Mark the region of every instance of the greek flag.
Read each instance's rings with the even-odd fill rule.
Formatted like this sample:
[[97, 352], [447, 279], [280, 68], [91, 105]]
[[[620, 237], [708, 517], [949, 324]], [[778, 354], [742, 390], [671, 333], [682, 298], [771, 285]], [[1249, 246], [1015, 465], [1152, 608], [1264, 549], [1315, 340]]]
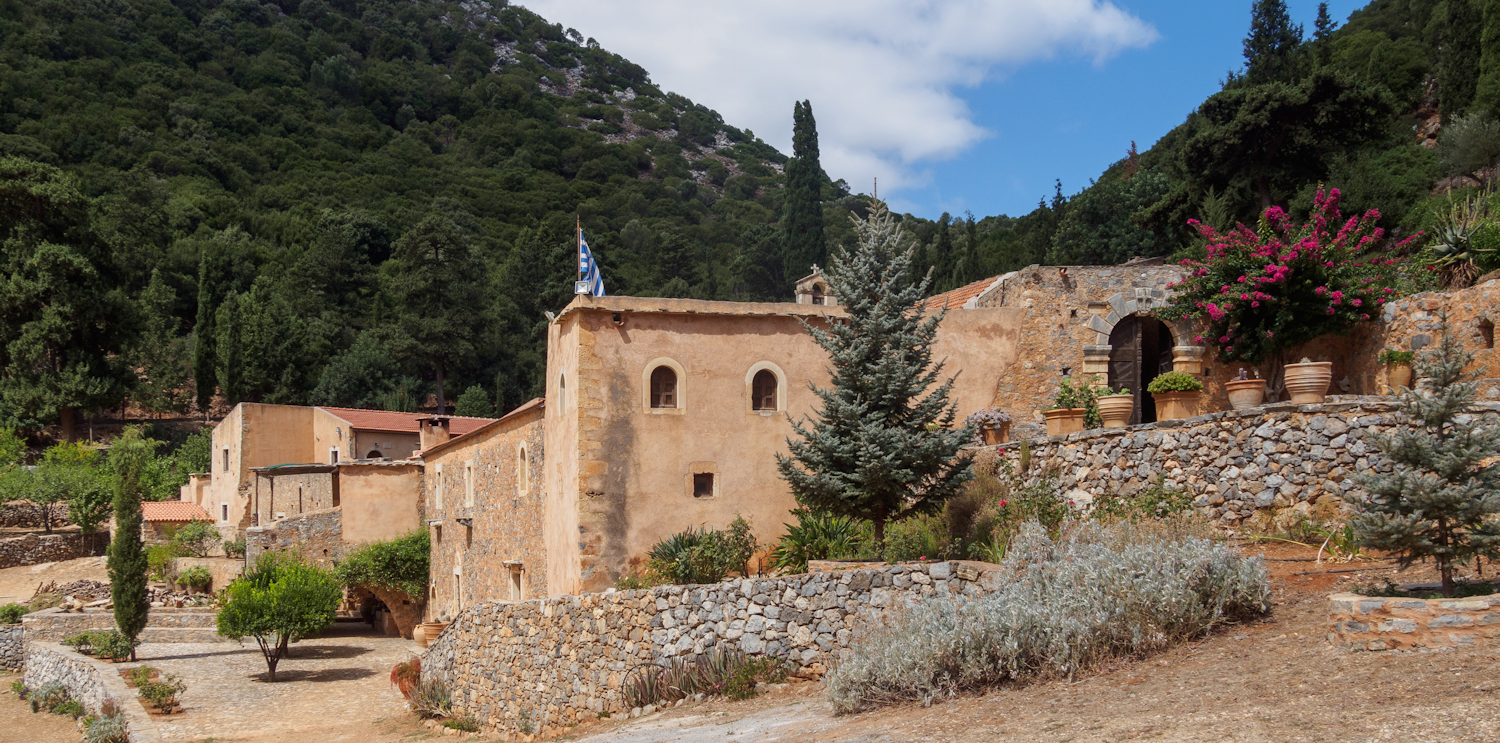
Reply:
[[579, 271], [582, 279], [578, 282], [577, 294], [589, 294], [596, 297], [604, 297], [606, 293], [600, 270], [580, 230], [579, 235]]

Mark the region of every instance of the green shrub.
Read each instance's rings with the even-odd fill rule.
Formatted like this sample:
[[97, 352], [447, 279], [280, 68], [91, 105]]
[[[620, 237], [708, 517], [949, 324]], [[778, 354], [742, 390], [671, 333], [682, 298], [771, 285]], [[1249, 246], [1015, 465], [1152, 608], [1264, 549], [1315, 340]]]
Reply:
[[178, 695], [187, 689], [186, 684], [177, 676], [173, 674], [165, 674], [157, 681], [144, 683], [137, 686], [137, 691], [141, 699], [163, 713], [169, 711], [178, 703]]
[[173, 578], [175, 558], [186, 556], [182, 547], [175, 543], [160, 545], [153, 545], [146, 548], [148, 575], [153, 580], [171, 582]]
[[749, 523], [738, 515], [728, 528], [722, 531], [709, 528], [699, 531], [691, 527], [659, 542], [649, 552], [648, 571], [670, 578], [673, 583], [681, 585], [717, 583], [733, 572], [749, 575], [749, 564], [757, 549], [757, 544]]
[[52, 712], [64, 703], [72, 699], [66, 685], [59, 681], [53, 681], [42, 685], [28, 694], [33, 712], [45, 711]]
[[420, 602], [427, 596], [430, 550], [430, 535], [426, 529], [419, 529], [396, 539], [364, 545], [347, 555], [334, 569], [341, 583], [347, 587], [360, 586], [403, 593], [413, 601]]
[[809, 560], [850, 559], [862, 556], [869, 546], [860, 521], [849, 517], [801, 508], [792, 511], [798, 522], [785, 525], [786, 531], [769, 557], [775, 569], [791, 573], [806, 573]]
[[124, 660], [131, 658], [134, 649], [138, 643], [134, 642], [128, 637], [117, 630], [109, 630], [98, 634], [94, 641], [96, 652], [99, 657], [117, 661]]
[[923, 514], [911, 517], [887, 525], [883, 549], [883, 559], [892, 562], [922, 559], [935, 560], [945, 554], [949, 538], [944, 520], [939, 516]]
[[1159, 476], [1151, 486], [1139, 489], [1133, 495], [1100, 496], [1094, 501], [1091, 514], [1095, 518], [1106, 521], [1120, 520], [1135, 521], [1150, 518], [1161, 519], [1192, 511], [1194, 498], [1191, 493], [1185, 490], [1165, 485]]
[[450, 716], [452, 710], [451, 699], [447, 686], [443, 681], [436, 679], [423, 681], [411, 700], [412, 711], [422, 718], [433, 718]]
[[205, 588], [212, 583], [212, 572], [205, 566], [197, 565], [182, 570], [177, 577], [177, 584], [184, 586], [188, 586], [201, 588]]
[[1413, 362], [1415, 357], [1415, 352], [1411, 351], [1402, 351], [1394, 349], [1385, 349], [1379, 352], [1377, 359], [1379, 364], [1385, 365], [1404, 364], [1409, 364]]
[[191, 521], [177, 529], [172, 538], [172, 545], [182, 552], [184, 556], [191, 555], [199, 557], [207, 557], [214, 546], [220, 542], [222, 538], [217, 528], [209, 521]]
[[1199, 391], [1203, 389], [1202, 382], [1187, 373], [1176, 371], [1171, 371], [1157, 376], [1147, 387], [1147, 392], [1155, 394], [1160, 393]]
[[157, 673], [157, 669], [144, 665], [130, 671], [128, 676], [129, 680], [134, 686], [139, 687], [151, 682], [152, 676]]
[[88, 724], [85, 730], [84, 737], [85, 743], [130, 743], [128, 725], [125, 717], [121, 712], [113, 715], [102, 715]]
[[477, 719], [472, 715], [464, 715], [464, 716], [443, 722], [443, 726], [452, 729], [464, 732], [479, 732], [479, 725]]
[[227, 557], [236, 558], [243, 558], [246, 550], [246, 545], [244, 537], [233, 540], [223, 542], [223, 548]]
[[0, 606], [0, 624], [16, 624], [20, 622], [22, 617], [29, 612], [28, 608], [22, 604], [12, 603]]
[[52, 711], [54, 714], [63, 715], [76, 719], [84, 715], [85, 711], [81, 703], [75, 700], [70, 699], [56, 706]]
[[92, 630], [74, 634], [63, 640], [63, 644], [72, 647], [75, 651], [87, 655], [95, 655], [106, 631]]
[[758, 682], [779, 682], [786, 677], [788, 668], [785, 661], [774, 657], [752, 657], [734, 648], [716, 648], [697, 656], [670, 658], [665, 664], [638, 666], [627, 673], [623, 686], [626, 705], [637, 707], [673, 701], [697, 694], [722, 695], [735, 699], [745, 699], [755, 696], [755, 687]]

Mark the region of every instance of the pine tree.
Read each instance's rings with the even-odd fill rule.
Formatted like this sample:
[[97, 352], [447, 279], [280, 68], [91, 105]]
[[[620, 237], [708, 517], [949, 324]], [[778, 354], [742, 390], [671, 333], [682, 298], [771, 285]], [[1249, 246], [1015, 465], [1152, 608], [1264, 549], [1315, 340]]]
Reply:
[[852, 252], [840, 247], [832, 257], [826, 273], [830, 287], [847, 313], [847, 320], [822, 328], [807, 326], [815, 341], [830, 354], [832, 387], [813, 388], [822, 403], [809, 427], [806, 419], [792, 423], [799, 440], [789, 439], [790, 456], [777, 455], [779, 469], [800, 505], [873, 521], [877, 541], [883, 542], [886, 523], [916, 514], [935, 512], [971, 478], [971, 455], [960, 451], [974, 436], [970, 426], [953, 429], [957, 406], [949, 400], [954, 378], [939, 382], [944, 364], [932, 360], [932, 347], [941, 315], [924, 315], [919, 305], [928, 283], [910, 281], [912, 247], [883, 204], [877, 202], [868, 219], [853, 218], [858, 244]]
[[1329, 13], [1328, 2], [1319, 2], [1316, 18], [1313, 43], [1316, 62], [1319, 67], [1331, 63], [1332, 51], [1330, 37], [1334, 29], [1334, 23]]
[[785, 166], [786, 183], [781, 224], [785, 242], [784, 274], [794, 281], [808, 274], [812, 265], [826, 263], [826, 254], [821, 197], [821, 184], [823, 177], [820, 161], [817, 131], [810, 101], [795, 103], [794, 117], [793, 156]]
[[1455, 115], [1462, 114], [1474, 99], [1480, 68], [1483, 17], [1477, 0], [1451, 0], [1447, 5], [1438, 75], [1438, 88], [1439, 108], [1445, 121]]
[[1443, 596], [1455, 596], [1455, 568], [1480, 555], [1494, 560], [1500, 553], [1500, 524], [1493, 518], [1500, 513], [1500, 464], [1484, 462], [1500, 450], [1500, 427], [1465, 415], [1466, 408], [1477, 399], [1477, 384], [1466, 380], [1464, 368], [1473, 358], [1451, 334], [1445, 321], [1439, 348], [1423, 354], [1416, 365], [1419, 387], [1402, 395], [1401, 410], [1408, 423], [1388, 436], [1376, 437], [1372, 443], [1393, 463], [1392, 472], [1361, 475], [1357, 481], [1370, 492], [1369, 502], [1359, 504], [1353, 524], [1361, 545], [1397, 554], [1403, 567], [1432, 558], [1441, 574]]
[[129, 428], [112, 446], [110, 452], [110, 466], [115, 474], [114, 495], [115, 535], [108, 548], [107, 569], [110, 578], [114, 617], [118, 630], [129, 639], [132, 647], [131, 660], [135, 660], [135, 647], [139, 635], [146, 625], [149, 606], [147, 598], [147, 579], [148, 563], [142, 540], [142, 478], [153, 457], [154, 443], [145, 437], [140, 428]]
[[1284, 0], [1254, 0], [1252, 7], [1251, 29], [1249, 34], [1243, 42], [1243, 53], [1246, 60], [1246, 78], [1253, 83], [1261, 83], [1292, 80], [1296, 72], [1296, 53], [1302, 42], [1302, 26], [1292, 23]]
[[1483, 8], [1480, 41], [1480, 53], [1474, 99], [1472, 104], [1477, 110], [1469, 111], [1495, 117], [1500, 116], [1500, 0], [1487, 0]]

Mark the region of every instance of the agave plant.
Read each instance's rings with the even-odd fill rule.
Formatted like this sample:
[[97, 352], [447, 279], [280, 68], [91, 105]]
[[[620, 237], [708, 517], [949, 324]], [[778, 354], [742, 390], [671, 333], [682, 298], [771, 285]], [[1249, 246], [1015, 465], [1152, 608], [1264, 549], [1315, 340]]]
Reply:
[[859, 553], [862, 546], [861, 524], [856, 519], [803, 509], [798, 509], [792, 512], [797, 519], [797, 523], [785, 525], [787, 530], [772, 553], [771, 558], [773, 565], [778, 569], [796, 573], [806, 572], [809, 559], [835, 559]]
[[1490, 191], [1487, 187], [1483, 192], [1474, 192], [1455, 202], [1450, 193], [1448, 212], [1436, 214], [1438, 222], [1434, 227], [1432, 241], [1426, 248], [1430, 264], [1438, 268], [1447, 287], [1456, 288], [1468, 287], [1481, 272], [1475, 261], [1476, 254], [1493, 252], [1495, 248], [1481, 248], [1474, 242], [1482, 233], [1495, 227], [1493, 217], [1490, 212]]

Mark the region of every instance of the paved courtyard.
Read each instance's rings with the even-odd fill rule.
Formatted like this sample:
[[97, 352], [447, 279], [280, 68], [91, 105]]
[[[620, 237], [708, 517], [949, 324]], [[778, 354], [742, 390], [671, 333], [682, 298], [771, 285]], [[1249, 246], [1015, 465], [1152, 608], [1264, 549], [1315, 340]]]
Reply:
[[183, 714], [157, 719], [164, 741], [197, 741], [206, 739], [275, 738], [294, 732], [299, 739], [315, 734], [322, 741], [354, 740], [375, 721], [403, 716], [405, 706], [399, 693], [388, 684], [390, 667], [410, 657], [416, 648], [412, 641], [369, 634], [367, 625], [340, 623], [319, 638], [304, 640], [291, 646], [291, 655], [279, 663], [276, 684], [266, 682], [266, 662], [252, 639], [244, 644], [143, 644], [137, 657], [147, 665], [181, 676], [188, 688], [182, 696]]

